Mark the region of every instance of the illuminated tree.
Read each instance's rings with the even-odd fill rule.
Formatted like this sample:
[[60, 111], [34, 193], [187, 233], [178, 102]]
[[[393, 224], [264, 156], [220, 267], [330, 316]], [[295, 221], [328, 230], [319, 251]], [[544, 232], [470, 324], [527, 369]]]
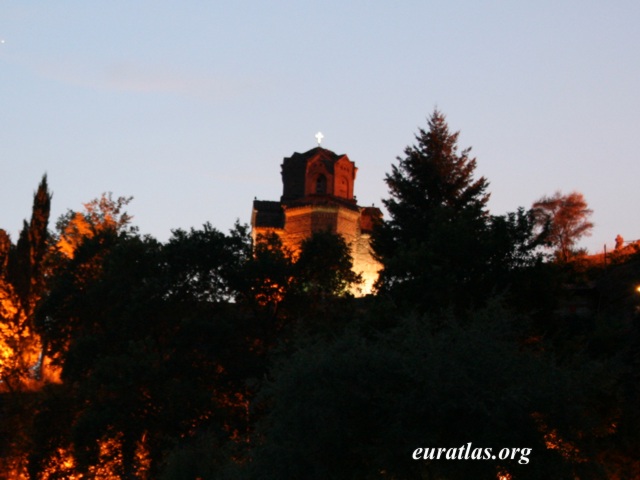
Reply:
[[550, 196], [544, 196], [533, 204], [533, 209], [538, 225], [547, 228], [546, 241], [555, 251], [556, 258], [562, 262], [567, 262], [575, 252], [574, 247], [582, 237], [590, 235], [593, 225], [589, 218], [593, 212], [588, 206], [583, 194], [578, 192], [572, 192], [568, 194], [563, 194], [559, 191]]
[[[66, 442], [72, 445], [78, 472], [89, 472], [100, 461], [100, 450], [105, 443], [115, 444], [121, 457], [119, 478], [133, 478], [137, 463], [136, 453], [143, 439], [149, 453], [151, 478], [155, 478], [166, 453], [180, 441], [187, 441], [205, 431], [213, 431], [222, 443], [247, 434], [247, 376], [260, 377], [253, 350], [254, 328], [235, 306], [228, 303], [233, 294], [229, 280], [245, 256], [245, 246], [240, 234], [226, 235], [206, 224], [202, 230], [176, 231], [167, 244], [129, 232], [117, 233], [109, 229], [84, 240], [58, 272], [38, 312], [39, 325], [63, 368], [62, 379], [74, 401], [71, 414], [73, 421]], [[40, 443], [46, 451], [39, 457], [46, 459], [47, 446], [54, 442], [45, 438]], [[45, 425], [48, 419], [38, 417], [37, 421]]]
[[275, 320], [279, 313], [279, 308], [290, 290], [293, 274], [293, 254], [283, 243], [280, 237], [274, 233], [258, 235], [254, 244], [249, 246], [253, 249], [243, 263], [240, 274], [233, 279], [237, 293], [237, 300], [243, 304], [249, 306], [258, 314], [268, 316], [264, 321]]
[[2, 418], [0, 432], [0, 475], [4, 478], [24, 478], [20, 472], [25, 472], [28, 448], [31, 444], [28, 429], [33, 417], [34, 396], [33, 391], [44, 385], [43, 366], [47, 360], [43, 355], [42, 341], [34, 326], [34, 310], [44, 291], [47, 272], [46, 261], [49, 251], [48, 223], [51, 199], [45, 174], [34, 196], [31, 218], [29, 222], [25, 221], [17, 245], [13, 245], [7, 233], [0, 229], [0, 418]]
[[9, 236], [5, 230], [0, 229], [0, 277], [4, 278], [6, 274], [9, 258], [11, 247], [11, 241]]
[[48, 224], [51, 201], [46, 174], [42, 179], [35, 194], [30, 222], [25, 221], [16, 246], [12, 245], [5, 231], [0, 232], [0, 389], [16, 390], [22, 388], [40, 376], [40, 367], [42, 363], [42, 351], [40, 338], [34, 327], [34, 313], [36, 305], [43, 293], [45, 284], [45, 259], [49, 246]]
[[101, 197], [84, 204], [84, 212], [77, 212], [70, 210], [58, 219], [56, 226], [58, 233], [57, 248], [67, 257], [72, 257], [79, 246], [86, 239], [91, 238], [100, 233], [109, 230], [116, 232], [124, 231], [130, 223], [132, 218], [124, 209], [134, 197], [120, 197], [114, 199], [111, 192], [103, 193]]

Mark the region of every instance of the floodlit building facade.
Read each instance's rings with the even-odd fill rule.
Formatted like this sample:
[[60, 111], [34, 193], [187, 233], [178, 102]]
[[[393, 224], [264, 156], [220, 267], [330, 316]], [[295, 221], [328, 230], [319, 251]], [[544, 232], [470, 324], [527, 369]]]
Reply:
[[353, 192], [357, 169], [355, 165], [346, 155], [340, 155], [319, 146], [304, 153], [294, 153], [291, 157], [285, 158], [281, 166], [283, 192], [280, 201], [254, 200], [251, 221], [253, 241], [260, 235], [273, 232], [279, 235], [285, 246], [297, 253], [301, 242], [315, 232], [328, 231], [342, 235], [351, 249], [354, 271], [362, 275], [364, 282], [357, 293], [361, 295], [370, 293], [381, 266], [373, 257], [370, 244], [372, 230], [375, 223], [383, 215], [377, 207], [359, 207]]

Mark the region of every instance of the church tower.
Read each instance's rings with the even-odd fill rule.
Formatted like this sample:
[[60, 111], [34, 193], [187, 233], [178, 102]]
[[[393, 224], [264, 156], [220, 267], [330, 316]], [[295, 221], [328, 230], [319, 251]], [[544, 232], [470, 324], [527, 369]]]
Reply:
[[342, 235], [351, 249], [355, 272], [362, 275], [364, 283], [360, 288], [363, 294], [370, 293], [381, 265], [373, 259], [370, 247], [370, 234], [376, 219], [381, 218], [381, 211], [375, 207], [361, 207], [357, 205], [354, 189], [357, 167], [346, 155], [340, 155], [319, 146], [304, 153], [296, 153], [284, 159], [281, 168], [283, 191], [280, 201], [268, 201], [254, 200], [251, 222], [253, 240], [259, 235], [274, 232], [279, 235], [285, 246], [296, 252], [299, 248], [301, 242], [315, 232], [328, 231]]

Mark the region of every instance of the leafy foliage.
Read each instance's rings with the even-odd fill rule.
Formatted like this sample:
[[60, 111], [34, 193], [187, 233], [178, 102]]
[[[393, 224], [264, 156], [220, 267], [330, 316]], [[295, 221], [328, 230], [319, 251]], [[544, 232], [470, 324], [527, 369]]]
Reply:
[[342, 236], [328, 232], [317, 232], [302, 242], [299, 256], [296, 262], [296, 275], [297, 287], [300, 291], [316, 297], [335, 296], [340, 296], [348, 294], [352, 286], [358, 284], [361, 280], [360, 276], [353, 272], [353, 265], [349, 247]]
[[56, 226], [58, 232], [57, 241], [57, 248], [65, 256], [72, 257], [83, 241], [106, 231], [119, 232], [125, 231], [130, 225], [132, 218], [124, 209], [134, 197], [123, 197], [113, 198], [113, 193], [103, 193], [101, 197], [84, 204], [85, 212], [68, 211], [58, 219]]
[[[273, 372], [273, 380], [264, 391], [264, 400], [271, 403], [270, 412], [261, 423], [262, 444], [258, 447], [248, 473], [248, 478], [442, 478], [493, 478], [498, 464], [518, 478], [540, 478], [553, 472], [553, 478], [574, 478], [575, 472], [598, 469], [578, 458], [564, 459], [560, 451], [547, 449], [538, 418], [557, 427], [556, 434], [566, 444], [586, 446], [580, 435], [606, 425], [608, 418], [589, 418], [584, 415], [586, 393], [594, 380], [605, 391], [604, 371], [590, 364], [572, 368], [557, 366], [552, 357], [523, 348], [518, 341], [523, 327], [505, 311], [494, 306], [461, 323], [451, 318], [428, 321], [412, 318], [402, 319], [394, 329], [372, 337], [355, 328], [336, 338], [301, 344], [297, 352], [280, 363]], [[500, 462], [464, 461], [412, 461], [411, 454], [418, 447], [457, 448], [470, 442], [477, 446], [517, 446], [533, 448], [529, 464], [521, 465], [516, 459]], [[443, 326], [433, 331], [434, 323]]]
[[588, 220], [593, 212], [588, 207], [583, 195], [578, 192], [572, 192], [568, 194], [557, 192], [551, 196], [544, 196], [533, 204], [533, 210], [537, 223], [541, 227], [546, 227], [545, 239], [550, 246], [555, 249], [555, 257], [562, 262], [567, 262], [575, 252], [574, 248], [577, 242], [584, 236], [588, 236], [594, 224]]
[[[0, 229], [0, 475], [4, 478], [152, 478], [168, 479], [338, 478], [496, 478], [497, 472], [508, 472], [511, 478], [635, 478], [639, 476], [638, 311], [638, 258], [623, 250], [607, 268], [546, 261], [539, 248], [569, 231], [568, 252], [588, 229], [577, 221], [590, 210], [523, 209], [497, 216], [487, 211], [488, 180], [475, 178], [476, 160], [457, 148], [458, 134], [450, 132], [443, 115], [436, 110], [386, 178], [390, 195], [385, 201], [390, 215], [374, 232], [374, 248], [384, 267], [376, 296], [354, 298], [359, 282], [344, 238], [322, 231], [305, 240], [294, 255], [274, 233], [252, 241], [248, 227], [238, 224], [226, 234], [207, 224], [200, 229], [176, 230], [166, 243], [140, 234], [124, 210], [131, 198], [106, 195], [62, 216], [55, 234], [47, 230], [51, 198], [45, 176], [35, 195], [31, 221], [26, 223], [16, 244]], [[528, 464], [518, 462], [519, 457], [502, 461], [413, 461], [415, 448], [459, 448], [471, 442], [476, 447], [532, 448]], [[579, 293], [591, 304], [572, 314], [567, 299]], [[62, 372], [59, 377], [43, 375], [45, 365]]]

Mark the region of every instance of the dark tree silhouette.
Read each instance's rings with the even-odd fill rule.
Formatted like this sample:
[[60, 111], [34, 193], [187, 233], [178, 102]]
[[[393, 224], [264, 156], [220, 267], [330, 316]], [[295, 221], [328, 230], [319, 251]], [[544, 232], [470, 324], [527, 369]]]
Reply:
[[31, 218], [29, 224], [25, 221], [13, 255], [9, 262], [9, 280], [12, 284], [21, 301], [22, 307], [28, 317], [32, 316], [35, 305], [41, 295], [44, 283], [43, 260], [48, 247], [48, 225], [52, 195], [48, 190], [47, 176], [44, 175], [34, 195], [33, 205]]
[[393, 234], [393, 239], [397, 241], [405, 241], [415, 237], [421, 237], [426, 229], [436, 221], [453, 218], [464, 212], [471, 212], [477, 216], [483, 216], [489, 196], [487, 192], [488, 182], [484, 177], [475, 180], [476, 159], [469, 156], [470, 147], [458, 153], [458, 140], [459, 132], [450, 132], [445, 116], [436, 109], [428, 120], [428, 130], [420, 129], [416, 136], [417, 144], [406, 148], [404, 158], [398, 157], [398, 165], [392, 165], [392, 172], [386, 176], [385, 180], [389, 188], [390, 198], [382, 200], [392, 218], [386, 224]]
[[[609, 384], [602, 379], [608, 377], [599, 364], [580, 363], [566, 368], [558, 366], [551, 355], [542, 355], [521, 346], [514, 339], [523, 325], [499, 307], [493, 306], [475, 313], [463, 323], [446, 317], [440, 330], [434, 333], [431, 322], [417, 321], [413, 318], [401, 318], [397, 327], [375, 336], [353, 329], [320, 341], [302, 342], [293, 355], [278, 362], [263, 392], [271, 410], [258, 426], [252, 461], [247, 464], [247, 478], [264, 479], [436, 478], [440, 479], [495, 478], [498, 467], [507, 470], [513, 479], [537, 479], [549, 476], [560, 479], [576, 478], [576, 473], [597, 472], [596, 462], [545, 447], [544, 429], [553, 430], [556, 440], [580, 447], [601, 440], [596, 432], [613, 418], [602, 412], [584, 412], [594, 395], [605, 395]], [[417, 447], [459, 448], [468, 442], [478, 446], [516, 446], [530, 448], [530, 457], [523, 459], [519, 456], [505, 461], [415, 461], [410, 457]]]
[[470, 149], [458, 151], [458, 133], [451, 133], [442, 112], [435, 110], [428, 121], [428, 130], [420, 129], [416, 136], [417, 144], [406, 148], [404, 157], [397, 159], [398, 163], [386, 177], [390, 198], [383, 200], [391, 218], [382, 222], [374, 233], [373, 243], [374, 249], [384, 266], [378, 285], [380, 291], [394, 296], [401, 303], [428, 308], [448, 306], [463, 296], [472, 299], [473, 293], [469, 290], [481, 274], [484, 262], [482, 240], [486, 235], [489, 218], [486, 208], [488, 182], [484, 177], [474, 178], [476, 160], [469, 156]]

